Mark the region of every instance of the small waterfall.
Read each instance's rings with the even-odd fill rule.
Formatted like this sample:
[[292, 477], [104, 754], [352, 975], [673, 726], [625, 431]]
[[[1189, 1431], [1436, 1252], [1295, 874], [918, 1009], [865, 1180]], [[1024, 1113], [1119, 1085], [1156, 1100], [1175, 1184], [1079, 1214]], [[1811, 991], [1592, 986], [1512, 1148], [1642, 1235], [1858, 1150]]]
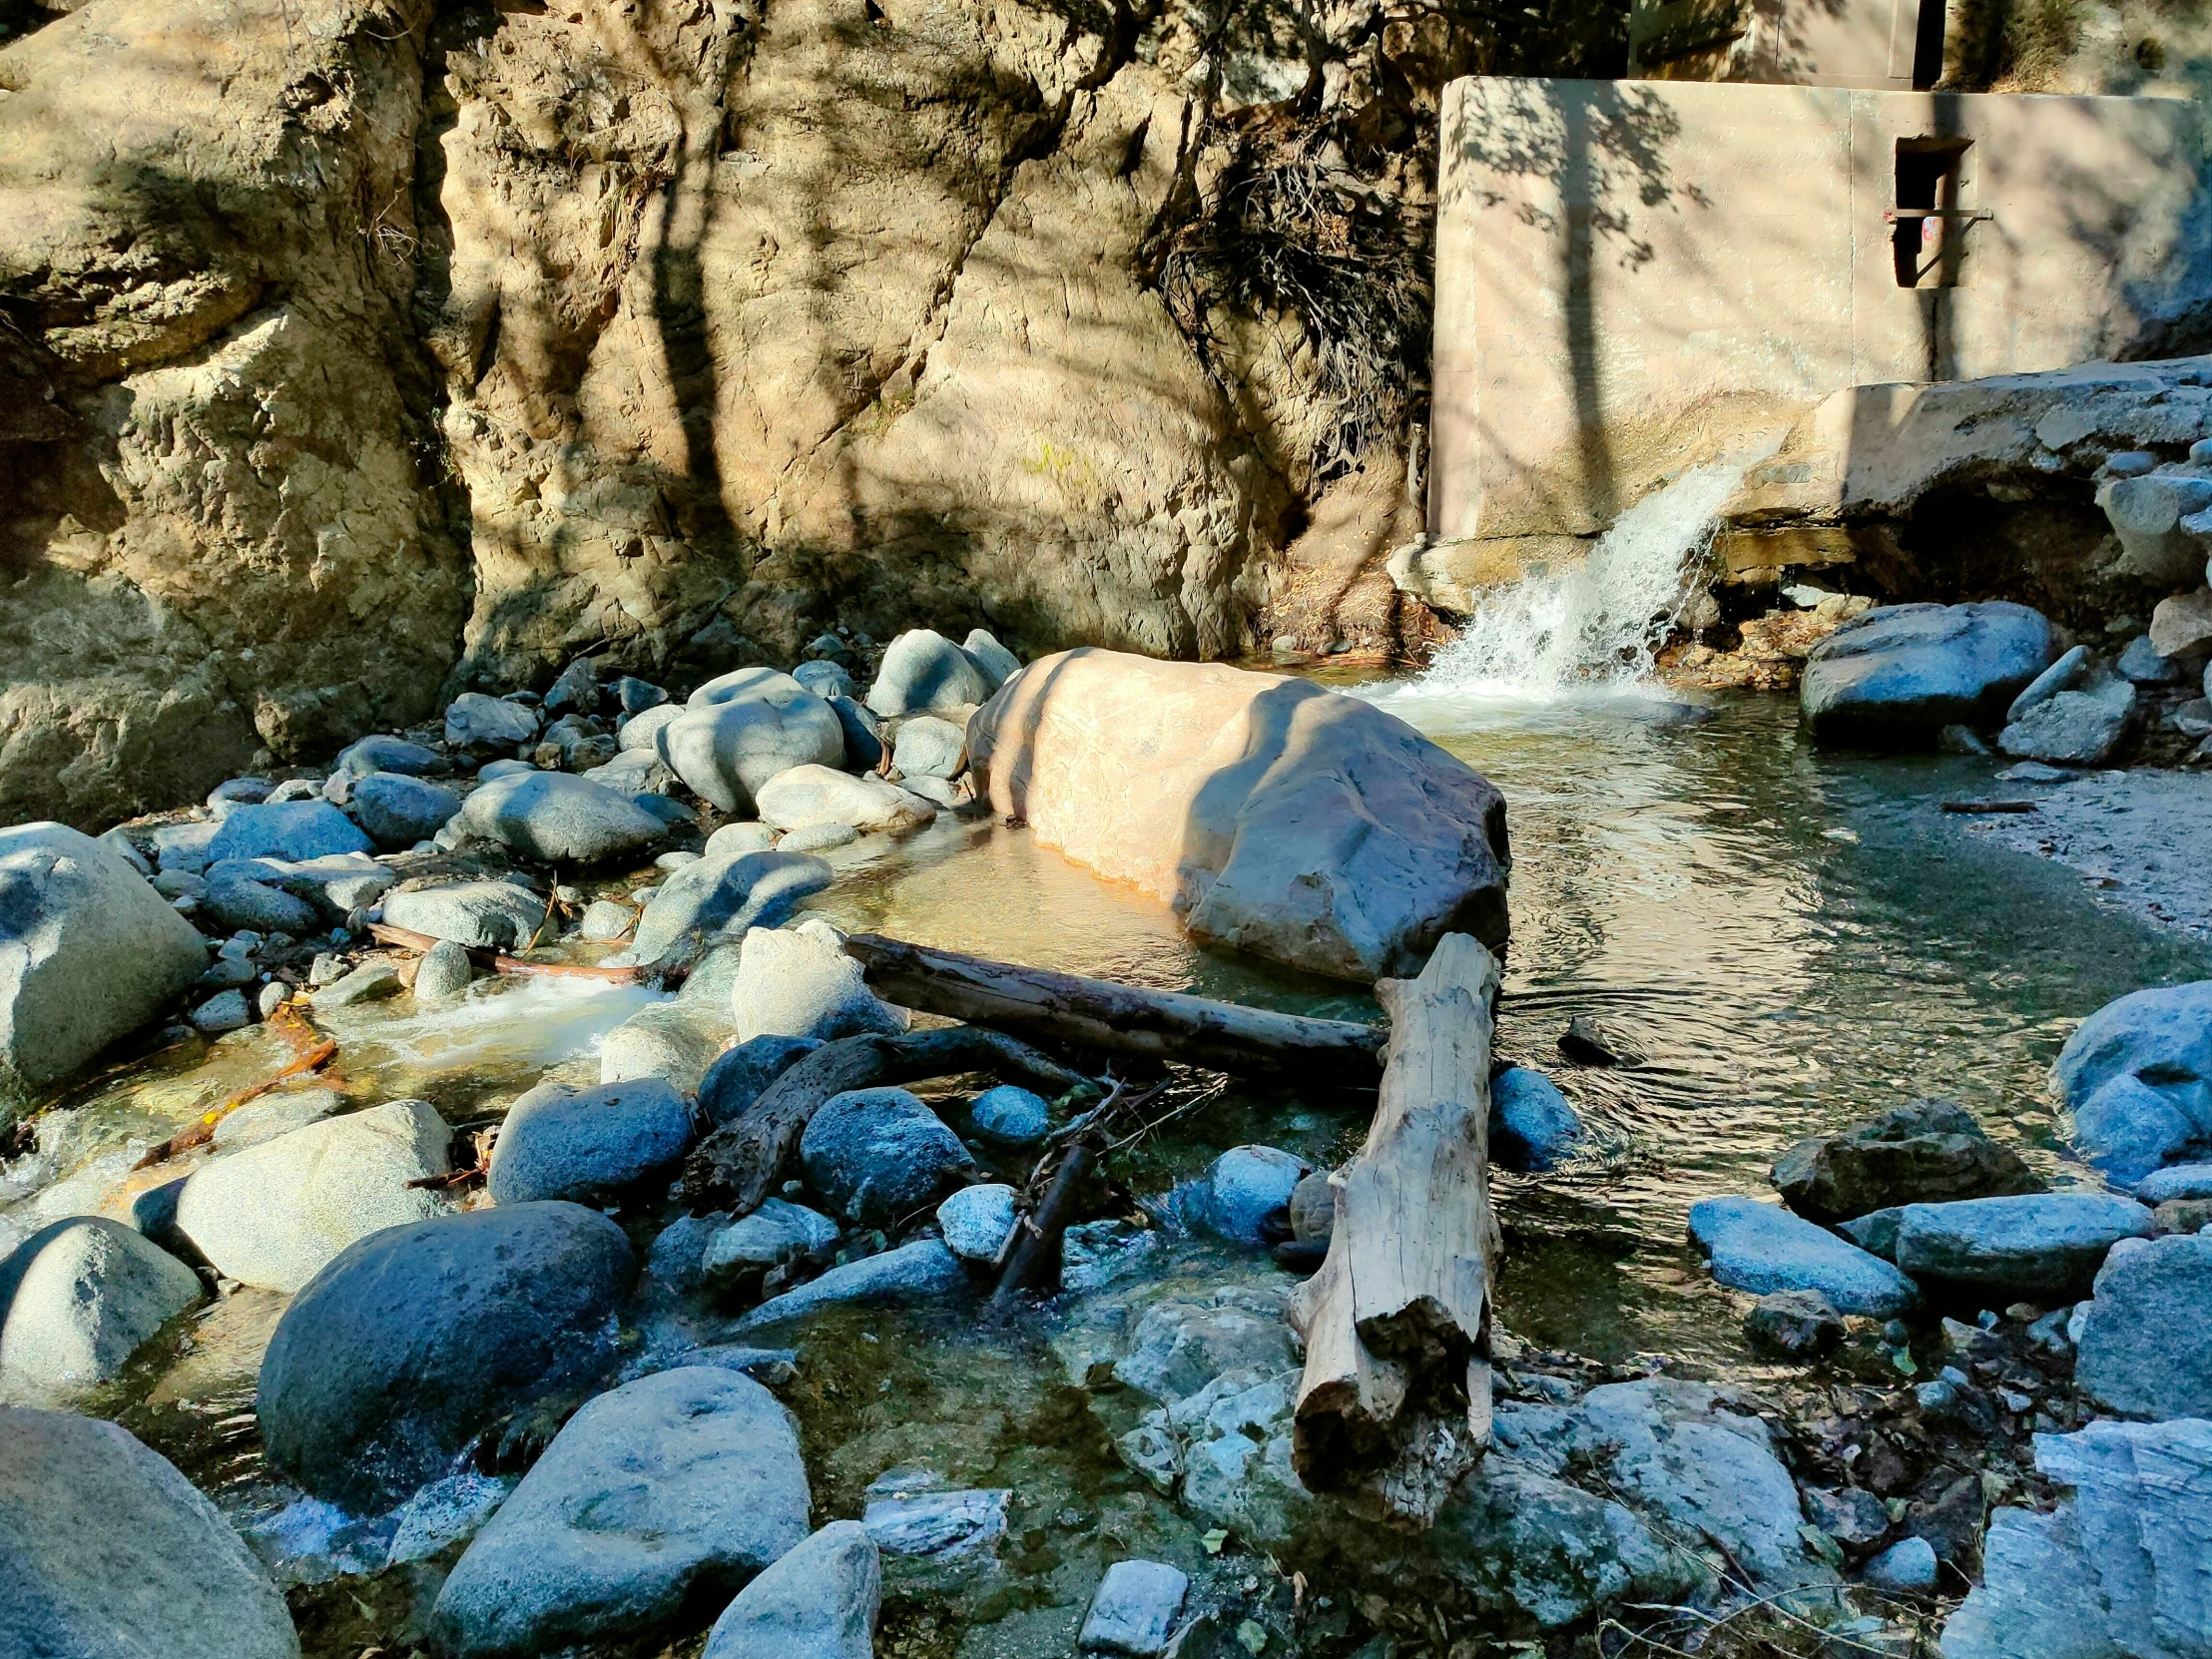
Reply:
[[1778, 446], [1771, 441], [1761, 451], [1700, 464], [1649, 494], [1622, 513], [1578, 567], [1529, 576], [1492, 593], [1424, 673], [1400, 689], [1406, 694], [1552, 700], [1572, 692], [1629, 691], [1649, 679], [1654, 653], [1696, 590], [1691, 575], [1711, 544], [1721, 510], [1750, 468]]

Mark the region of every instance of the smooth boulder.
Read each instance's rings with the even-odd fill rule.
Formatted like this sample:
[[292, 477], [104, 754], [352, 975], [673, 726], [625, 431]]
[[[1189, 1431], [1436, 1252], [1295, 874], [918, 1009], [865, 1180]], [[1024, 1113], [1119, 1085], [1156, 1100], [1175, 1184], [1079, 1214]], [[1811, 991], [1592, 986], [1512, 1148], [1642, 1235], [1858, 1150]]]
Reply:
[[713, 1625], [702, 1659], [872, 1659], [881, 1597], [881, 1573], [877, 1547], [860, 1521], [844, 1520], [830, 1523], [780, 1557], [741, 1591]]
[[960, 726], [933, 716], [917, 716], [899, 722], [893, 748], [895, 768], [908, 779], [951, 779], [963, 770], [965, 757], [964, 734]]
[[864, 831], [900, 831], [930, 821], [938, 809], [925, 799], [875, 776], [853, 776], [824, 765], [803, 765], [781, 774], [759, 791], [758, 805], [763, 821], [787, 831], [841, 826]]
[[885, 650], [874, 681], [863, 701], [878, 716], [893, 717], [947, 711], [983, 703], [996, 689], [990, 677], [962, 648], [927, 628], [910, 630], [897, 635]]
[[362, 1514], [380, 1511], [446, 1470], [463, 1447], [498, 1420], [547, 1390], [597, 1375], [610, 1361], [614, 1315], [636, 1272], [632, 1250], [619, 1225], [574, 1203], [549, 1202], [488, 1208], [380, 1231], [351, 1245], [323, 1269], [287, 1307], [262, 1363], [257, 1404], [270, 1463], [314, 1495]]
[[753, 1037], [724, 1052], [709, 1069], [698, 1090], [698, 1105], [705, 1120], [719, 1127], [740, 1117], [780, 1075], [822, 1043], [816, 1038], [769, 1034]]
[[1587, 1132], [1578, 1114], [1550, 1078], [1531, 1068], [1511, 1065], [1492, 1077], [1488, 1138], [1492, 1165], [1516, 1173], [1541, 1173], [1553, 1169], [1573, 1156], [1587, 1141]]
[[541, 723], [536, 711], [519, 703], [478, 693], [465, 693], [447, 707], [444, 722], [445, 741], [454, 748], [482, 750], [496, 749], [509, 751], [534, 739]]
[[726, 1020], [716, 1021], [697, 1005], [673, 1001], [648, 1005], [606, 1035], [600, 1046], [600, 1083], [611, 1084], [646, 1078], [663, 1078], [681, 1094], [695, 1094], [720, 1054], [729, 1029]]
[[1020, 1150], [1041, 1144], [1051, 1130], [1050, 1104], [1039, 1095], [1018, 1086], [1001, 1084], [981, 1092], [969, 1105], [968, 1120], [971, 1132], [986, 1144]]
[[1919, 1301], [1916, 1287], [1898, 1268], [1782, 1208], [1739, 1197], [1704, 1199], [1690, 1207], [1689, 1235], [1708, 1255], [1711, 1270], [1720, 1284], [1756, 1295], [1805, 1289], [1821, 1293], [1837, 1311], [1886, 1318], [1910, 1310]]
[[34, 1233], [0, 1261], [0, 1395], [27, 1398], [58, 1398], [81, 1393], [115, 1378], [132, 1356], [170, 1320], [203, 1299], [200, 1278], [186, 1265], [132, 1229], [108, 1218], [79, 1216], [60, 1220]]
[[637, 921], [631, 946], [640, 964], [690, 959], [709, 933], [724, 932], [739, 938], [752, 928], [778, 928], [793, 915], [803, 900], [829, 887], [833, 876], [830, 866], [821, 859], [802, 852], [758, 851], [727, 858], [703, 857], [679, 868], [662, 881]]
[[974, 1169], [973, 1159], [956, 1135], [927, 1107], [905, 1089], [890, 1087], [857, 1090], [835, 1095], [816, 1110], [802, 1135], [800, 1151], [808, 1186], [847, 1221], [868, 1226], [888, 1226], [932, 1205], [944, 1189]]
[[412, 776], [393, 772], [375, 772], [361, 778], [352, 788], [350, 806], [353, 817], [382, 849], [402, 850], [431, 837], [462, 808], [462, 800], [454, 792]]
[[620, 1192], [679, 1160], [693, 1139], [690, 1109], [668, 1080], [650, 1075], [577, 1091], [552, 1080], [538, 1085], [511, 1105], [493, 1147], [486, 1180], [487, 1191], [495, 1205], [515, 1205], [557, 1199], [592, 1201]]
[[381, 1230], [429, 1219], [447, 1208], [440, 1195], [408, 1184], [448, 1173], [449, 1128], [428, 1102], [407, 1099], [361, 1112], [323, 1119], [204, 1165], [188, 1178], [178, 1201], [176, 1227], [219, 1271], [250, 1286], [283, 1292], [297, 1291], [349, 1245]]
[[866, 986], [860, 965], [844, 953], [832, 932], [812, 921], [790, 929], [754, 929], [742, 941], [740, 967], [733, 991], [733, 1009], [741, 1042], [765, 1035], [812, 1038], [822, 1041], [876, 1032], [895, 1034], [907, 1028], [905, 1011], [882, 1001]]
[[56, 824], [31, 824], [0, 830], [0, 1122], [36, 1091], [70, 1074], [111, 1043], [155, 1017], [197, 980], [208, 965], [207, 946], [197, 931], [113, 846]]
[[1277, 1211], [1288, 1207], [1293, 1191], [1314, 1168], [1308, 1160], [1270, 1145], [1245, 1145], [1232, 1148], [1219, 1155], [1207, 1171], [1204, 1207], [1204, 1224], [1222, 1237], [1248, 1246], [1262, 1243], [1262, 1224]]
[[2166, 1163], [2187, 1161], [2212, 1149], [2212, 979], [2137, 991], [2113, 1000], [2084, 1019], [2065, 1044], [2051, 1074], [2052, 1086], [2075, 1116], [2075, 1140], [2094, 1165], [2122, 1185], [2133, 1185]]
[[938, 1206], [935, 1216], [946, 1248], [964, 1260], [985, 1264], [995, 1263], [1015, 1223], [1015, 1189], [1002, 1183], [989, 1183], [960, 1189]]
[[175, 1466], [114, 1422], [51, 1411], [0, 1405], [0, 1651], [15, 1659], [298, 1659], [299, 1645], [284, 1599], [230, 1524]]
[[244, 807], [230, 814], [206, 850], [210, 866], [228, 859], [273, 858], [295, 862], [336, 854], [373, 851], [374, 843], [367, 834], [332, 804], [318, 800]]
[[781, 1403], [759, 1383], [736, 1371], [686, 1366], [649, 1376], [594, 1398], [573, 1416], [473, 1541], [440, 1589], [431, 1619], [432, 1637], [455, 1659], [517, 1659], [576, 1644], [635, 1639], [674, 1629], [689, 1607], [719, 1603], [807, 1538], [811, 1495], [794, 1422]]
[[583, 778], [563, 773], [535, 772], [503, 778], [482, 786], [467, 799], [457, 821], [466, 830], [539, 861], [590, 864], [629, 853], [666, 836], [668, 825], [626, 797]]
[[2104, 1409], [2121, 1415], [2153, 1418], [2212, 1417], [2212, 1236], [2186, 1234], [2115, 1245], [2098, 1272], [2078, 1341], [2075, 1382]]
[[1375, 705], [1304, 682], [1209, 664], [1173, 663], [1086, 647], [1028, 664], [968, 724], [970, 774], [996, 814], [1024, 820], [1038, 841], [1111, 878], [1127, 881], [1174, 907], [1190, 935], [1331, 976], [1364, 980], [1415, 973], [1443, 932], [1466, 931], [1497, 951], [1507, 940], [1505, 802], [1479, 774]]
[[545, 899], [516, 883], [502, 880], [470, 880], [435, 883], [388, 893], [383, 902], [384, 920], [390, 925], [468, 946], [507, 950], [529, 947], [548, 909]]
[[1823, 1224], [1849, 1220], [1892, 1206], [2039, 1192], [2044, 1186], [2015, 1151], [1994, 1144], [1969, 1113], [1949, 1101], [1918, 1100], [1836, 1133], [1799, 1141], [1775, 1164], [1771, 1178], [1791, 1210]]
[[2012, 702], [2057, 655], [2052, 627], [2039, 612], [2010, 602], [1992, 601], [1957, 605], [1918, 604], [1876, 607], [1838, 629], [1810, 651], [1800, 685], [1802, 712], [1817, 741], [1871, 747], [1915, 746], [1932, 742], [1942, 727], [1957, 724], [1983, 729], [1997, 724]]
[[2151, 1211], [2127, 1198], [2064, 1193], [1908, 1205], [1898, 1220], [1896, 1264], [1912, 1277], [1980, 1290], [2060, 1297], [2078, 1294], [2089, 1286], [2110, 1248], [2121, 1239], [2149, 1236], [2155, 1227]]
[[693, 791], [727, 815], [753, 812], [756, 794], [772, 779], [794, 767], [812, 764], [834, 766], [844, 757], [843, 729], [827, 703], [787, 675], [769, 669], [744, 669], [710, 682], [693, 694], [684, 711], [661, 728], [654, 739], [657, 752]]

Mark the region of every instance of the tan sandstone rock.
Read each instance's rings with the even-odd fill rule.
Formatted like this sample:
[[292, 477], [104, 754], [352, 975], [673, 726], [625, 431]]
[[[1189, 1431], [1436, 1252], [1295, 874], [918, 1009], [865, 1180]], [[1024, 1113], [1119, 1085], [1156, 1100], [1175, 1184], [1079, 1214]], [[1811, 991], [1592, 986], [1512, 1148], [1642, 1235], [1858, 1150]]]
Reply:
[[1473, 770], [1374, 705], [1300, 681], [1219, 666], [1160, 662], [1098, 649], [1080, 649], [1035, 661], [1007, 683], [968, 727], [971, 768], [996, 813], [1025, 820], [1037, 838], [1106, 876], [1128, 881], [1173, 905], [1190, 934], [1331, 976], [1364, 980], [1412, 973], [1443, 931], [1467, 931], [1501, 952], [1507, 938], [1505, 801]]

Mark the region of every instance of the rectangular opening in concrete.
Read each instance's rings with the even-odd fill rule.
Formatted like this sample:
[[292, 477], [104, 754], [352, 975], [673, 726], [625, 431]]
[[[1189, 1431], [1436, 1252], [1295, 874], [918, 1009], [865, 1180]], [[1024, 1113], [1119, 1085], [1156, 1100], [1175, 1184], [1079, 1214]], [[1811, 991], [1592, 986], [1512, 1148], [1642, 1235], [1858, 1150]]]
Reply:
[[1896, 140], [1893, 248], [1897, 282], [1900, 287], [1952, 287], [1960, 284], [1964, 262], [1966, 232], [1975, 217], [1963, 206], [1963, 176], [1970, 139], [1915, 137]]

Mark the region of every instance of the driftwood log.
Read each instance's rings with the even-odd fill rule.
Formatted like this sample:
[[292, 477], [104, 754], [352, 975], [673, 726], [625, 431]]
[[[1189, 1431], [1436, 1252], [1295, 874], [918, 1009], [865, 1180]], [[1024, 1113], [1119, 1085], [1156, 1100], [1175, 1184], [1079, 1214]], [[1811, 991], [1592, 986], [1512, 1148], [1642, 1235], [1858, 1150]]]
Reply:
[[747, 1110], [706, 1137], [686, 1160], [682, 1197], [695, 1213], [724, 1208], [741, 1217], [758, 1208], [781, 1180], [816, 1109], [835, 1095], [854, 1089], [915, 1082], [975, 1071], [989, 1071], [1055, 1095], [1088, 1081], [1022, 1042], [994, 1031], [961, 1026], [920, 1033], [857, 1036], [830, 1042], [806, 1055], [775, 1080]]
[[1383, 1039], [1382, 1029], [1362, 1023], [1304, 1017], [1060, 972], [1010, 964], [869, 934], [854, 934], [845, 944], [879, 995], [902, 1006], [991, 1027], [1033, 1041], [1061, 1043], [1094, 1051], [1167, 1060], [1238, 1074], [1260, 1070], [1373, 1087]]
[[1309, 1489], [1338, 1491], [1388, 1524], [1415, 1529], [1427, 1526], [1457, 1480], [1488, 1445], [1490, 1403], [1486, 1329], [1491, 1271], [1501, 1245], [1488, 1191], [1487, 1135], [1489, 1066], [1498, 964], [1484, 945], [1463, 934], [1447, 934], [1416, 980], [1382, 980], [1376, 988], [1392, 1025], [1377, 1112], [1361, 1154], [1333, 1177], [1334, 1223], [1325, 1264], [1293, 1297], [1292, 1319], [1308, 1345], [1294, 1427], [1294, 1464]]

